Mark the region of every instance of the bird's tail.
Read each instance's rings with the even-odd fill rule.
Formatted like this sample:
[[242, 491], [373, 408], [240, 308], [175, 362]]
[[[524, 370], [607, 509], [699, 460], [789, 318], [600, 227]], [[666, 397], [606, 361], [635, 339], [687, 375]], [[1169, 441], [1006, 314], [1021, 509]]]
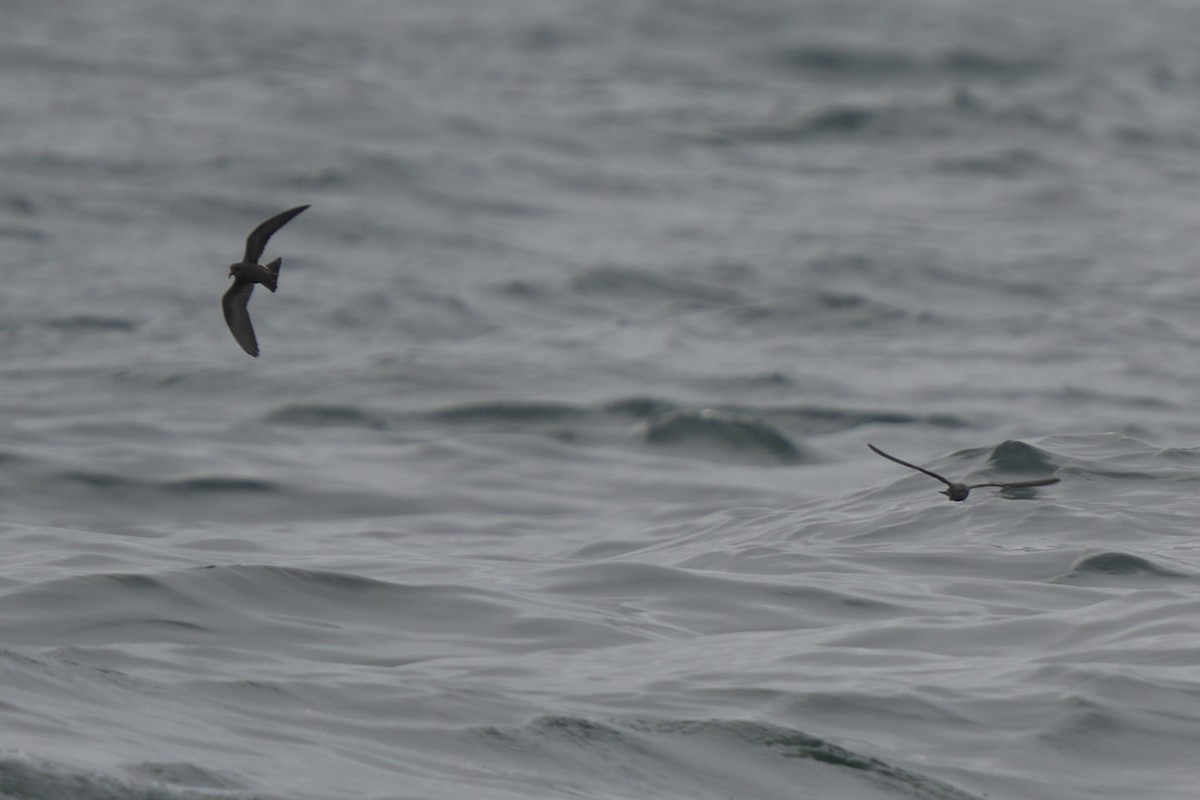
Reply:
[[270, 272], [271, 276], [269, 282], [264, 281], [264, 286], [269, 289], [272, 293], [276, 292], [278, 277], [282, 262], [282, 258], [277, 258], [265, 265], [266, 269]]

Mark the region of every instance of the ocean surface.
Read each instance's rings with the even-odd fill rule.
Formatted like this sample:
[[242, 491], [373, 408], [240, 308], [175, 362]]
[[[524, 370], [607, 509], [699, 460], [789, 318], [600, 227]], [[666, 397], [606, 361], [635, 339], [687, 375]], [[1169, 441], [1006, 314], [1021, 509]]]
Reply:
[[[1200, 21], [1195, 2], [1091, 0], [241, 0], [0, 0], [0, 797], [4, 800], [528, 800], [726, 800], [1194, 800], [1200, 793]], [[269, 242], [265, 258], [284, 258], [278, 294], [258, 290], [249, 304], [263, 355], [247, 357], [226, 330], [219, 303], [248, 231], [271, 214], [312, 204]], [[964, 503], [947, 502], [937, 481], [874, 455], [867, 443], [961, 481], [1062, 480], [1040, 489], [977, 488]]]

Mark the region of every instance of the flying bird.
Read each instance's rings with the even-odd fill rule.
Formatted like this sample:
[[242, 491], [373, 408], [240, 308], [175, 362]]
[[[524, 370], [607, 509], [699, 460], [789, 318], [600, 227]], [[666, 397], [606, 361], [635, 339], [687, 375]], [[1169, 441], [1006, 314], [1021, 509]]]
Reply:
[[889, 460], [925, 474], [946, 484], [948, 488], [940, 493], [944, 494], [952, 501], [962, 501], [966, 499], [972, 489], [988, 487], [1006, 488], [1025, 488], [1050, 485], [1061, 481], [1056, 477], [1025, 481], [1001, 483], [984, 483], [972, 485], [968, 485], [951, 481], [936, 473], [893, 456], [868, 443], [868, 447], [877, 454]]
[[276, 290], [282, 259], [278, 258], [265, 265], [257, 263], [272, 235], [292, 219], [311, 206], [303, 205], [283, 212], [261, 223], [248, 235], [243, 261], [229, 266], [229, 276], [234, 278], [234, 282], [222, 298], [222, 306], [226, 322], [234, 338], [247, 354], [256, 357], [260, 354], [247, 306], [255, 284], [262, 284], [274, 294]]

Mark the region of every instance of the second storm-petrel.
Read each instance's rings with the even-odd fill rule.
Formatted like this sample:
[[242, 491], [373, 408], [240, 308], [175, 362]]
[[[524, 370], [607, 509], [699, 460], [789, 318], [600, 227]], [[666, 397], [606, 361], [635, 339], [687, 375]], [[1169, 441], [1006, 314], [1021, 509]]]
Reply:
[[255, 228], [247, 238], [244, 256], [241, 262], [230, 265], [229, 276], [234, 278], [233, 284], [222, 297], [222, 305], [226, 322], [234, 338], [247, 354], [256, 357], [260, 354], [248, 311], [247, 305], [255, 284], [262, 284], [273, 293], [277, 290], [277, 282], [282, 259], [278, 258], [265, 265], [257, 263], [272, 235], [293, 218], [310, 206], [303, 205], [283, 212], [267, 220]]
[[868, 447], [877, 454], [889, 460], [925, 474], [946, 484], [948, 488], [940, 493], [944, 494], [952, 501], [962, 501], [966, 499], [972, 489], [988, 487], [1007, 488], [1024, 488], [1042, 486], [1058, 483], [1060, 479], [1055, 477], [1025, 481], [1001, 483], [997, 482], [968, 485], [951, 481], [936, 473], [893, 456], [868, 443]]

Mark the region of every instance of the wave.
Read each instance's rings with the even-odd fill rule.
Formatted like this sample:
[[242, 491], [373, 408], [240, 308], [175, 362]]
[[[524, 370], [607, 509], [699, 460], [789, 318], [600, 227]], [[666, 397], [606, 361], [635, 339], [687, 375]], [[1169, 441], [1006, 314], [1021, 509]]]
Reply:
[[903, 80], [915, 77], [942, 77], [973, 80], [990, 79], [1006, 81], [1045, 74], [1052, 64], [1042, 59], [1007, 55], [977, 48], [963, 47], [951, 48], [935, 52], [820, 44], [794, 47], [781, 51], [778, 60], [786, 68], [800, 72], [809, 77], [832, 78], [866, 78], [875, 83], [881, 80]]
[[161, 484], [164, 488], [182, 495], [196, 494], [201, 495], [238, 493], [269, 494], [281, 492], [281, 486], [274, 482], [257, 479], [219, 476], [209, 476], [169, 481]]
[[761, 418], [709, 409], [671, 412], [647, 422], [644, 434], [645, 441], [653, 446], [681, 449], [691, 454], [706, 453], [713, 456], [722, 456], [754, 462], [793, 464], [808, 462], [814, 459], [772, 425]]
[[590, 416], [595, 412], [588, 407], [554, 402], [513, 402], [494, 401], [446, 407], [427, 412], [425, 416], [432, 421], [470, 424], [485, 423], [557, 423], [574, 419], [582, 419]]
[[91, 333], [100, 331], [135, 332], [141, 323], [129, 318], [88, 314], [77, 314], [68, 316], [50, 318], [43, 323], [48, 327], [61, 331]]
[[640, 719], [599, 721], [585, 717], [555, 715], [539, 717], [523, 727], [486, 727], [475, 734], [485, 756], [505, 764], [506, 772], [526, 770], [544, 780], [553, 775], [575, 787], [603, 789], [603, 795], [714, 798], [748, 796], [764, 799], [806, 797], [853, 797], [859, 800], [880, 800], [902, 796], [920, 800], [978, 800], [982, 798], [950, 783], [793, 728], [745, 720], [670, 720]]
[[58, 474], [55, 479], [66, 485], [73, 484], [110, 495], [134, 495], [148, 497], [155, 494], [184, 496], [191, 495], [209, 496], [236, 493], [274, 494], [285, 491], [279, 484], [258, 479], [227, 476], [206, 476], [174, 480], [154, 481], [132, 478], [115, 473], [80, 470], [67, 470]]
[[388, 581], [340, 571], [254, 564], [200, 567], [152, 574], [111, 572], [45, 580], [0, 594], [0, 611], [5, 617], [10, 644], [52, 645], [67, 640], [78, 646], [103, 647], [149, 642], [199, 646], [218, 641], [243, 652], [265, 651], [307, 661], [393, 666], [440, 657], [610, 646], [640, 641], [642, 637], [609, 622], [570, 618], [556, 605], [561, 599], [547, 599], [542, 607], [506, 593], [453, 584], [423, 584]]
[[[714, 421], [756, 419], [773, 420], [800, 427], [806, 431], [832, 432], [870, 425], [927, 425], [946, 428], [970, 427], [968, 419], [952, 414], [920, 414], [882, 409], [861, 409], [814, 405], [759, 405], [728, 403], [701, 409], [668, 398], [649, 395], [633, 395], [592, 405], [539, 401], [498, 401], [449, 406], [422, 413], [430, 421], [470, 424], [515, 423], [535, 424], [593, 420], [605, 418], [631, 418], [650, 423], [676, 416], [693, 417], [707, 416]], [[773, 385], [787, 379], [775, 374], [762, 379]]]
[[1184, 578], [1194, 579], [1194, 576], [1161, 567], [1148, 559], [1131, 554], [1118, 552], [1104, 552], [1082, 558], [1074, 564], [1068, 573], [1058, 578], [1053, 582], [1097, 583], [1110, 584], [1112, 579], [1139, 579]]
[[390, 427], [389, 421], [382, 414], [351, 405], [330, 405], [300, 403], [286, 405], [276, 409], [265, 416], [264, 421], [270, 424], [309, 428], [359, 428], [371, 430], [383, 430]]
[[36, 460], [21, 465], [24, 469], [10, 471], [4, 482], [6, 490], [22, 497], [25, 514], [40, 508], [58, 519], [70, 519], [72, 514], [80, 514], [91, 520], [112, 518], [152, 520], [160, 516], [180, 523], [189, 519], [212, 522], [308, 520], [384, 516], [412, 513], [419, 501], [388, 492], [346, 486], [340, 487], [238, 474], [204, 474], [157, 479], [98, 469], [50, 468]]
[[[726, 307], [717, 311], [716, 318], [736, 327], [739, 333], [745, 331], [765, 333], [786, 332], [791, 335], [801, 332], [817, 332], [825, 336], [838, 329], [858, 329], [906, 323], [930, 324], [941, 320], [941, 315], [934, 315], [926, 310], [914, 311], [897, 304], [896, 299], [878, 300], [868, 292], [852, 291], [820, 291], [794, 296], [786, 296]], [[832, 273], [833, 269], [822, 262], [815, 262], [814, 268]]]
[[1016, 473], [1041, 473], [1050, 472], [1058, 467], [1059, 463], [1049, 452], [1020, 441], [1010, 440], [993, 447], [988, 457], [989, 465], [1002, 471]]
[[1014, 134], [1025, 130], [1072, 137], [1082, 136], [1079, 121], [1050, 101], [1023, 100], [1004, 103], [984, 99], [977, 93], [961, 87], [945, 93], [943, 99], [891, 99], [879, 101], [832, 102], [810, 108], [789, 118], [752, 121], [715, 130], [699, 140], [714, 146], [727, 147], [741, 144], [788, 145], [827, 144], [832, 141], [861, 142], [865, 143], [905, 139], [938, 141], [944, 148], [946, 142], [973, 136], [981, 130], [1007, 130]]
[[612, 265], [606, 265], [589, 268], [571, 280], [570, 287], [573, 292], [583, 295], [599, 295], [630, 300], [657, 302], [668, 300], [679, 302], [692, 307], [703, 307], [725, 305], [740, 302], [742, 298], [739, 292], [721, 285], [690, 278], [672, 275], [665, 275], [660, 272]]
[[[264, 798], [261, 794], [242, 794], [236, 791], [240, 783], [234, 779], [187, 764], [159, 765], [144, 765], [145, 782], [129, 781], [71, 768], [43, 759], [8, 756], [0, 758], [0, 796], [7, 800], [46, 800], [50, 798], [68, 798], [72, 800], [196, 800], [200, 797], [212, 797], [211, 791], [220, 791], [219, 797], [229, 800]], [[201, 796], [190, 790], [204, 790]], [[179, 791], [164, 783], [180, 786]]]
[[[796, 585], [784, 577], [747, 574], [755, 555], [731, 550], [716, 536], [698, 538], [690, 548], [685, 542], [650, 548], [639, 554], [639, 558], [660, 558], [687, 566], [613, 560], [560, 568], [547, 572], [547, 590], [559, 597], [581, 598], [590, 605], [610, 609], [617, 603], [625, 613], [635, 609], [654, 625], [646, 631], [714, 635], [746, 631], [795, 630], [832, 624], [877, 619], [883, 615], [900, 617], [906, 610], [895, 604], [835, 585]], [[594, 548], [586, 548], [592, 557], [604, 557]]]
[[1009, 179], [1018, 179], [1030, 176], [1044, 175], [1057, 169], [1059, 164], [1045, 155], [1026, 148], [1010, 147], [993, 152], [943, 157], [936, 160], [933, 165], [938, 171], [951, 174]]

